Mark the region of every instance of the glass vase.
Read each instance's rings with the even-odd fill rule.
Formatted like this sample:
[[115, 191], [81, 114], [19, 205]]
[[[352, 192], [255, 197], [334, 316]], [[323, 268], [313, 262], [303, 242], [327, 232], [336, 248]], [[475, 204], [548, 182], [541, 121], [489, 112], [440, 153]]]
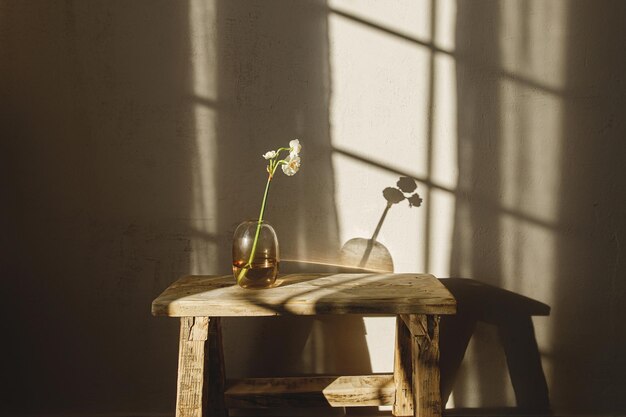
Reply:
[[[238, 285], [244, 288], [252, 288], [261, 289], [273, 286], [278, 275], [279, 265], [279, 248], [277, 236], [273, 227], [265, 221], [261, 221], [256, 246], [254, 246], [255, 237], [257, 233], [258, 220], [248, 220], [239, 224], [234, 233], [232, 250], [233, 260], [232, 266], [235, 279]], [[250, 257], [254, 247], [254, 256]]]

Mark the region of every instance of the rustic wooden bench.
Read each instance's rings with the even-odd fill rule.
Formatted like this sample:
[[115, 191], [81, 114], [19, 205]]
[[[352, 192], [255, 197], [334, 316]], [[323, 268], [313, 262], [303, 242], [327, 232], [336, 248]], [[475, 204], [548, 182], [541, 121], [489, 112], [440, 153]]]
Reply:
[[[180, 317], [181, 323], [179, 350], [176, 417], [211, 415], [227, 416], [227, 408], [242, 408], [284, 406], [369, 406], [392, 405], [395, 416], [440, 416], [442, 410], [439, 375], [439, 315], [456, 313], [456, 300], [434, 276], [425, 274], [292, 274], [279, 277], [276, 287], [263, 290], [247, 290], [237, 287], [232, 276], [190, 276], [179, 279], [152, 302], [152, 313], [156, 316]], [[396, 315], [396, 342], [393, 374], [380, 374], [356, 376], [325, 376], [277, 378], [254, 378], [227, 382], [225, 377], [220, 324], [220, 317], [239, 317], [289, 315], [319, 315], [323, 314]], [[205, 373], [205, 364], [211, 371]]]

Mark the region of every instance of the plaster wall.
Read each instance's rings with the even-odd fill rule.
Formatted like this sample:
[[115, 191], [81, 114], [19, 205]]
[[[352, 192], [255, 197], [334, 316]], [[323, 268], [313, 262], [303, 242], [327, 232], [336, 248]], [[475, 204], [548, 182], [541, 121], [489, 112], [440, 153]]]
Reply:
[[[174, 408], [177, 322], [150, 317], [150, 301], [181, 274], [229, 274], [230, 238], [239, 221], [256, 216], [265, 180], [262, 153], [298, 137], [304, 145], [302, 170], [293, 178], [279, 177], [272, 186], [267, 218], [278, 231], [285, 270], [328, 268], [320, 263], [340, 263], [341, 246], [353, 238], [370, 238], [380, 223], [379, 241], [390, 251], [395, 272], [426, 271], [438, 276], [471, 279], [548, 304], [551, 314], [531, 319], [552, 406], [558, 412], [625, 413], [624, 251], [626, 186], [625, 5], [617, 0], [598, 5], [591, 1], [479, 1], [430, 0], [385, 2], [336, 0], [247, 2], [213, 0], [112, 2], [95, 0], [55, 2], [0, 0], [0, 148], [3, 299], [3, 373], [10, 382], [1, 393], [0, 414], [170, 414]], [[386, 318], [224, 320], [229, 376], [338, 372], [351, 373], [390, 371], [392, 364], [393, 321]], [[515, 407], [520, 387], [513, 386], [501, 331], [492, 323], [479, 321], [453, 381], [448, 408]], [[380, 224], [386, 202], [382, 192], [403, 177], [415, 178], [423, 204], [412, 208], [406, 200], [392, 206]]]

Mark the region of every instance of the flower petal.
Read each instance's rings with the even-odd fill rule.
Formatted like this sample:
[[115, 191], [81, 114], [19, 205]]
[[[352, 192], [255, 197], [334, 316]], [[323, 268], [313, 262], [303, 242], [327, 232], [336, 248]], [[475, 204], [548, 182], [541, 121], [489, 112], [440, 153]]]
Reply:
[[288, 176], [292, 176], [297, 173], [300, 167], [301, 163], [299, 156], [291, 154], [284, 160], [286, 163], [281, 165], [281, 169], [283, 170], [284, 174]]
[[298, 156], [301, 151], [302, 147], [298, 139], [294, 139], [289, 142], [290, 151], [290, 155]]
[[410, 207], [420, 207], [423, 200], [424, 199], [420, 198], [419, 194], [415, 193], [409, 197], [408, 200]]
[[274, 150], [266, 152], [263, 156], [263, 158], [267, 160], [272, 159], [275, 157], [276, 157], [276, 151], [272, 151]]

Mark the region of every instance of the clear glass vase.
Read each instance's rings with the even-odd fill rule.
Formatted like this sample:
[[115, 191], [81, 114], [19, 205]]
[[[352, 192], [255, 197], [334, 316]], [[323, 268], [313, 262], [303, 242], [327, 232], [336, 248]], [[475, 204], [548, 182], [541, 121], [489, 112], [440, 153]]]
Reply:
[[268, 288], [274, 285], [279, 272], [279, 248], [277, 236], [273, 227], [265, 221], [261, 222], [256, 245], [252, 259], [250, 257], [254, 244], [258, 224], [258, 220], [248, 220], [239, 224], [234, 233], [232, 250], [233, 260], [232, 267], [234, 276], [239, 286], [246, 288]]

